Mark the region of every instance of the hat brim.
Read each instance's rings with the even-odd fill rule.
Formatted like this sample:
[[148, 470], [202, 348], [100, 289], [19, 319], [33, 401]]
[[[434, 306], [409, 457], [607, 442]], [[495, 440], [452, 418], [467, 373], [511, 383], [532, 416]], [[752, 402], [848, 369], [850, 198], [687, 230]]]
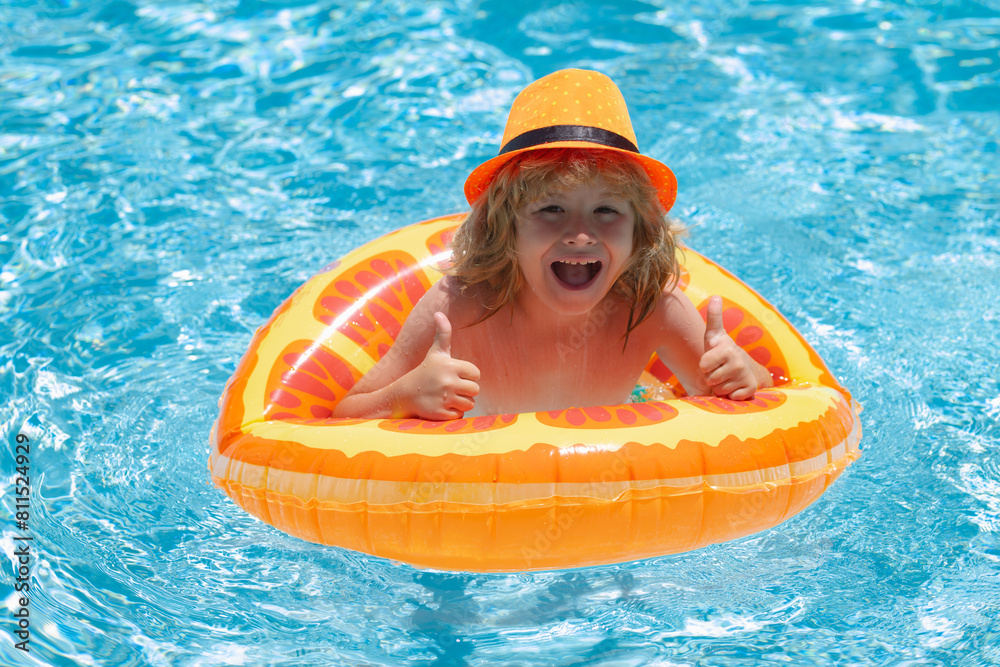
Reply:
[[646, 172], [658, 193], [658, 198], [665, 213], [671, 209], [676, 199], [677, 185], [676, 179], [669, 167], [654, 159], [638, 153], [606, 146], [602, 144], [580, 141], [560, 141], [533, 146], [502, 154], [479, 165], [467, 178], [464, 188], [464, 193], [470, 205], [474, 204], [484, 192], [498, 170], [517, 155], [534, 150], [553, 148], [581, 148], [620, 153], [638, 162]]

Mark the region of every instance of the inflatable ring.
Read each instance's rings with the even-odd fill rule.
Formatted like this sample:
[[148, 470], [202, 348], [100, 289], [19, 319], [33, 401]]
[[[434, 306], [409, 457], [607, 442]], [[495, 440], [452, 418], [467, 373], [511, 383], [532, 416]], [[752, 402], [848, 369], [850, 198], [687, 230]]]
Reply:
[[704, 313], [710, 294], [723, 295], [725, 326], [737, 343], [770, 370], [780, 386], [760, 391], [749, 401], [679, 396], [684, 391], [655, 355], [646, 368], [658, 394], [644, 402], [533, 413], [492, 415], [437, 422], [414, 419], [333, 419], [332, 406], [387, 352], [412, 307], [441, 275], [437, 269], [448, 257], [447, 242], [463, 216], [449, 216], [402, 228], [349, 253], [301, 286], [258, 331], [225, 390], [211, 438], [209, 468], [215, 482], [246, 512], [294, 536], [429, 568], [469, 571], [516, 571], [565, 568], [620, 562], [696, 549], [773, 527], [812, 504], [859, 453], [860, 423], [851, 397], [834, 379], [818, 355], [777, 311], [739, 280], [691, 250], [685, 250], [681, 288]]

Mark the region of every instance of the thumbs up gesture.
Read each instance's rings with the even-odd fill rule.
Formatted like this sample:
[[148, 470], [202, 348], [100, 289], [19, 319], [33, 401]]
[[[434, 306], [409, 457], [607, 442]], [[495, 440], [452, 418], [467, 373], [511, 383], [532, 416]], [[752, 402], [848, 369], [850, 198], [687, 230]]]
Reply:
[[436, 331], [434, 340], [422, 363], [405, 376], [409, 411], [423, 419], [444, 420], [461, 418], [465, 412], [473, 409], [475, 405], [474, 397], [479, 393], [480, 370], [470, 362], [453, 358], [451, 354], [452, 332], [451, 322], [443, 312], [436, 312], [434, 316]]
[[712, 296], [709, 301], [704, 342], [704, 353], [700, 360], [699, 367], [712, 391], [716, 396], [739, 400], [747, 400], [753, 397], [758, 387], [757, 375], [755, 371], [755, 363], [744, 350], [737, 345], [725, 330], [723, 319], [723, 306], [721, 296]]

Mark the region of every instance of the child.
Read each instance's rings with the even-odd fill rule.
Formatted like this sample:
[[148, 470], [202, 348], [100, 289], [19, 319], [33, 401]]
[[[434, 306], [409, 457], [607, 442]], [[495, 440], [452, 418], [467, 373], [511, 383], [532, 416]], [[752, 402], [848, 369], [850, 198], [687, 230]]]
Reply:
[[389, 351], [336, 407], [336, 417], [416, 417], [440, 421], [482, 414], [529, 412], [626, 402], [652, 352], [656, 352], [691, 395], [716, 395], [738, 400], [751, 398], [759, 387], [771, 386], [771, 375], [736, 345], [723, 328], [720, 297], [711, 298], [707, 326], [692, 303], [676, 286], [679, 272], [675, 246], [676, 233], [664, 217], [676, 198], [676, 181], [668, 167], [639, 153], [622, 94], [608, 77], [588, 70], [563, 70], [532, 83], [514, 100], [499, 155], [474, 169], [464, 188], [472, 209], [452, 240], [453, 265], [417, 304]]

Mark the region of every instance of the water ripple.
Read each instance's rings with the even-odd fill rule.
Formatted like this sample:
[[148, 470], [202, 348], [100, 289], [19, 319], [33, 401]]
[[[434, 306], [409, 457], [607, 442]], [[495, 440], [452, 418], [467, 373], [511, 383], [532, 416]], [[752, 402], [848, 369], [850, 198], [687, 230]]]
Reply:
[[[290, 1], [35, 3], [15, 0], [0, 9], [0, 431], [8, 443], [20, 431], [34, 443], [32, 531], [37, 541], [30, 657], [0, 643], [3, 664], [96, 665], [331, 664], [754, 664], [767, 661], [850, 663], [1000, 661], [993, 628], [1000, 571], [1000, 380], [996, 373], [1000, 233], [999, 7], [996, 2], [767, 4], [716, 0], [691, 3], [333, 2]], [[693, 227], [687, 241], [748, 281], [795, 322], [864, 406], [865, 456], [811, 509], [766, 533], [691, 553], [616, 566], [520, 575], [476, 575], [427, 572], [290, 538], [247, 516], [210, 485], [205, 465], [218, 396], [254, 331], [298, 284], [347, 249], [406, 223], [466, 207], [460, 186], [470, 169], [497, 150], [507, 108], [518, 91], [536, 76], [567, 66], [596, 67], [618, 80], [629, 102], [641, 148], [673, 166], [681, 185], [675, 215]], [[12, 505], [3, 503], [3, 554], [13, 554]]]

